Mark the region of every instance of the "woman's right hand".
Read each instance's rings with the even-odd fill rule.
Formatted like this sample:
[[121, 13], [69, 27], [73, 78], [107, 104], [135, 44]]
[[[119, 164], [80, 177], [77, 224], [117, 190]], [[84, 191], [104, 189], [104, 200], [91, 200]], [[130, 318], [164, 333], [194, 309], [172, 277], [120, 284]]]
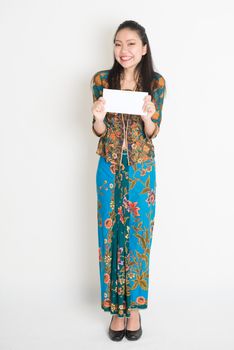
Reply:
[[93, 103], [92, 110], [93, 115], [94, 115], [96, 120], [103, 121], [105, 117], [106, 113], [105, 108], [105, 99], [103, 97], [99, 97], [99, 99]]

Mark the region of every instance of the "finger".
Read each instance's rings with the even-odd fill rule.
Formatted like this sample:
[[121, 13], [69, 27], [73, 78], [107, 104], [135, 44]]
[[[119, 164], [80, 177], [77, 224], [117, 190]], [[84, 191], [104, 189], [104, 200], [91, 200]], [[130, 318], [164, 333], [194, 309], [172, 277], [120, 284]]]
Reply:
[[143, 105], [143, 108], [146, 108], [149, 102], [147, 99], [147, 95], [145, 98], [145, 101]]
[[146, 95], [148, 96], [145, 96], [143, 100], [145, 101], [143, 102], [147, 102], [151, 100], [151, 96], [150, 95]]
[[100, 112], [101, 111], [104, 109], [104, 104], [100, 101], [99, 100], [96, 106], [96, 110]]
[[151, 97], [152, 96], [149, 95], [145, 96], [144, 101], [145, 103], [149, 103], [151, 101]]
[[147, 107], [146, 103], [144, 103], [142, 108], [143, 112], [146, 112], [146, 105]]
[[104, 98], [102, 97], [101, 97], [97, 100], [103, 103], [105, 103], [106, 102]]
[[145, 102], [143, 107], [147, 112], [149, 108], [152, 107], [151, 103], [149, 102]]
[[104, 108], [104, 104], [103, 101], [99, 101], [99, 99], [96, 103], [96, 107], [98, 110], [102, 110]]

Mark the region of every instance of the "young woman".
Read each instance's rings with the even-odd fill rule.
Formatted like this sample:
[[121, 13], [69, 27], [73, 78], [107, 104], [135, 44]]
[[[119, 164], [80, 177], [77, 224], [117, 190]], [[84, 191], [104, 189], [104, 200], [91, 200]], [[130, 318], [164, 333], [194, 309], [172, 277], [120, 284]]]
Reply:
[[[139, 309], [146, 309], [148, 305], [149, 271], [149, 262], [156, 207], [155, 195], [156, 191], [156, 175], [154, 147], [152, 139], [156, 137], [159, 131], [163, 101], [165, 92], [165, 80], [162, 75], [154, 71], [149, 42], [144, 28], [135, 21], [128, 20], [119, 25], [114, 36], [114, 62], [111, 69], [97, 72], [92, 79], [93, 99], [92, 114], [93, 112], [92, 130], [99, 138], [96, 154], [100, 155], [96, 174], [99, 259], [101, 295], [101, 306], [104, 311], [109, 311], [112, 315], [109, 331], [109, 335], [112, 340], [121, 340], [124, 335], [130, 340], [138, 340], [142, 333], [141, 320]], [[149, 92], [143, 103], [142, 109], [148, 115], [135, 115], [115, 113], [109, 113], [105, 111], [105, 99], [101, 96], [104, 88]]]

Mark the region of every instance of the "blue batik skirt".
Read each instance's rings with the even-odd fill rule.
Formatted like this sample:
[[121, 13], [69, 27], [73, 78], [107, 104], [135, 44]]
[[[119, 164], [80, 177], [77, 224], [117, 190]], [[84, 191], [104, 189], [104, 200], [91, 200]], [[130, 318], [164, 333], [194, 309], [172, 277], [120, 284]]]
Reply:
[[101, 307], [104, 311], [108, 311], [112, 314], [116, 314], [120, 317], [130, 317], [130, 309], [145, 309], [148, 305], [149, 275], [149, 269], [150, 253], [156, 208], [156, 172], [155, 159], [150, 160], [132, 165], [128, 165], [127, 153], [123, 150], [122, 163], [118, 171], [115, 167], [102, 156], [99, 158], [96, 176], [97, 202], [99, 268], [100, 273]]

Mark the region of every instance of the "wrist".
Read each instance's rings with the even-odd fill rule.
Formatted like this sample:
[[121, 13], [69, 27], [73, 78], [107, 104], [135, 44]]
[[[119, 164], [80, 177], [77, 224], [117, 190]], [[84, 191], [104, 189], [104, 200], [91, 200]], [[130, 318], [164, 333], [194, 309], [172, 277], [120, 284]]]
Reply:
[[152, 123], [151, 117], [146, 116], [142, 116], [142, 121], [143, 119], [144, 124], [151, 124], [151, 121]]

